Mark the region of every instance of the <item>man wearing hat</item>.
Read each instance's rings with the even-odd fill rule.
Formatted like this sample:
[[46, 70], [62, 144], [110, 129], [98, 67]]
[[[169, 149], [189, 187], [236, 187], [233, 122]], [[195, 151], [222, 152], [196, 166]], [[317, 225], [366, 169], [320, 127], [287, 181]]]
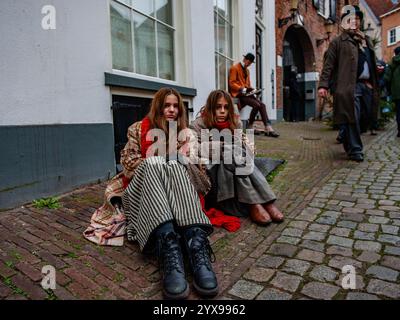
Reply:
[[397, 113], [396, 118], [398, 126], [398, 133], [397, 137], [400, 137], [400, 46], [394, 50], [395, 54], [389, 66], [385, 75], [385, 79], [390, 93], [391, 93], [392, 99], [396, 106]]
[[249, 53], [244, 56], [243, 61], [234, 65], [230, 68], [229, 83], [229, 89], [230, 93], [234, 98], [238, 98], [242, 107], [249, 106], [253, 109], [250, 115], [249, 122], [249, 129], [252, 129], [257, 114], [260, 113], [265, 127], [265, 135], [276, 138], [280, 135], [274, 131], [267, 114], [266, 105], [254, 95], [247, 95], [254, 90], [251, 86], [250, 77], [250, 72], [248, 68], [254, 63], [255, 57], [253, 53]]
[[319, 92], [319, 97], [326, 97], [329, 89], [334, 96], [333, 117], [334, 123], [338, 125], [343, 135], [343, 146], [350, 160], [358, 162], [364, 161], [363, 146], [361, 138], [361, 133], [366, 131], [369, 125], [371, 131], [377, 121], [379, 101], [379, 91], [376, 62], [376, 58], [371, 41], [360, 29], [364, 15], [358, 6], [345, 6], [342, 11], [342, 33], [331, 42], [325, 56], [323, 69], [320, 77]]

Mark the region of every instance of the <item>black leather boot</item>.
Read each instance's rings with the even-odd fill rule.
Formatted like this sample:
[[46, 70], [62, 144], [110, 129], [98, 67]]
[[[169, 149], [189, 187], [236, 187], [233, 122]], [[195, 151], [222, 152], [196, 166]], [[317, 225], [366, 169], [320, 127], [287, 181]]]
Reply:
[[188, 253], [190, 264], [193, 274], [194, 281], [193, 285], [200, 295], [208, 297], [212, 297], [217, 295], [219, 290], [218, 285], [217, 278], [212, 268], [211, 260], [211, 256], [215, 257], [208, 240], [206, 232], [200, 228], [195, 227], [188, 230], [185, 234], [185, 242]]
[[157, 246], [159, 259], [161, 267], [160, 270], [163, 280], [163, 291], [165, 298], [173, 300], [179, 300], [187, 298], [189, 294], [189, 286], [186, 280], [185, 275], [182, 253], [179, 239], [179, 235], [174, 232], [160, 235], [157, 240]]

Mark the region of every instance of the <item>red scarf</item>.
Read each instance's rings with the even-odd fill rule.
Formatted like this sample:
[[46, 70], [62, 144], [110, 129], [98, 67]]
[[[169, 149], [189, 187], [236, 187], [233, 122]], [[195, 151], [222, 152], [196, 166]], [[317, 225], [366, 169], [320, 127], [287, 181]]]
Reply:
[[230, 123], [227, 119], [227, 121], [221, 122], [217, 122], [215, 126], [219, 131], [221, 131], [225, 129], [230, 129]]
[[[231, 127], [231, 122], [230, 124], [229, 120], [227, 120], [223, 122], [217, 122], [214, 127], [220, 131], [221, 131], [225, 129], [230, 129]], [[236, 114], [235, 113], [235, 117], [239, 122], [240, 120], [240, 116]], [[204, 120], [205, 115], [204, 111], [201, 115]]]
[[154, 142], [153, 141], [149, 141], [146, 139], [148, 133], [152, 128], [150, 120], [148, 117], [145, 117], [142, 122], [141, 127], [141, 150], [142, 158], [146, 158], [146, 155], [148, 150]]
[[[146, 155], [148, 150], [151, 146], [154, 143], [151, 141], [147, 141], [146, 138], [148, 133], [151, 129], [151, 123], [149, 118], [145, 117], [142, 122], [141, 127], [141, 150], [142, 158], [146, 158]], [[126, 189], [129, 185], [131, 181], [131, 179], [126, 178], [128, 177], [123, 176], [122, 178], [123, 184], [123, 188]]]

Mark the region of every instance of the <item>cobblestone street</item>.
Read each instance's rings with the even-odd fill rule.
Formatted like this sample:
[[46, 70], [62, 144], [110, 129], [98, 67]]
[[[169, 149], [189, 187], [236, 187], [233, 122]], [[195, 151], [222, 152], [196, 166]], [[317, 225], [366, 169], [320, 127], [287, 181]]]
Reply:
[[[287, 164], [271, 183], [279, 198], [278, 205], [285, 213], [287, 218], [284, 224], [259, 227], [244, 219], [241, 229], [235, 234], [217, 228], [211, 238], [217, 261], [214, 266], [219, 279], [220, 295], [215, 299], [252, 299], [263, 300], [316, 299], [400, 299], [400, 293], [400, 141], [396, 136], [395, 126], [391, 124], [376, 137], [365, 135], [366, 161], [360, 164], [347, 161], [341, 145], [335, 144], [336, 132], [319, 123], [280, 123], [274, 127], [282, 134], [278, 140], [260, 136], [256, 139], [258, 155], [287, 160]], [[61, 198], [62, 209], [35, 209], [31, 205], [0, 213], [0, 299], [162, 299], [160, 278], [156, 259], [142, 256], [136, 244], [127, 244], [121, 248], [99, 247], [88, 242], [81, 236], [95, 209], [101, 205], [105, 183], [78, 190]], [[57, 290], [44, 292], [40, 284], [42, 279], [41, 268], [46, 265], [53, 265], [57, 271]], [[355, 266], [357, 278], [355, 291], [342, 289], [342, 266]], [[193, 289], [189, 299], [200, 299]]]

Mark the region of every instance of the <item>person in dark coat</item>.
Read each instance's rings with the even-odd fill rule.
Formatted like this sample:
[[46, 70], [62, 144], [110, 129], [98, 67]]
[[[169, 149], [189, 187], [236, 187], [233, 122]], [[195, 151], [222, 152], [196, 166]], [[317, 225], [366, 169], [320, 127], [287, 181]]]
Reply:
[[391, 64], [389, 66], [385, 75], [385, 79], [388, 87], [388, 89], [396, 106], [396, 118], [398, 126], [398, 133], [397, 137], [400, 137], [400, 46], [395, 49], [395, 55], [392, 60]]
[[297, 77], [298, 74], [296, 68], [293, 68], [290, 73], [289, 84], [288, 82], [290, 93], [291, 106], [290, 111], [290, 119], [293, 123], [294, 122], [298, 121], [299, 111], [300, 105], [300, 101], [302, 97], [300, 86], [298, 82]]
[[[376, 58], [371, 40], [359, 29], [364, 16], [359, 6], [346, 6], [342, 12], [342, 22], [343, 32], [332, 41], [326, 54], [319, 84], [319, 97], [327, 97], [329, 88], [334, 97], [333, 118], [335, 124], [339, 126], [343, 133], [343, 142], [344, 148], [350, 160], [358, 162], [364, 161], [363, 146], [360, 134], [377, 122], [379, 101], [379, 91], [376, 67]], [[348, 20], [353, 21], [348, 25], [344, 22]], [[354, 8], [349, 11], [349, 7]]]

